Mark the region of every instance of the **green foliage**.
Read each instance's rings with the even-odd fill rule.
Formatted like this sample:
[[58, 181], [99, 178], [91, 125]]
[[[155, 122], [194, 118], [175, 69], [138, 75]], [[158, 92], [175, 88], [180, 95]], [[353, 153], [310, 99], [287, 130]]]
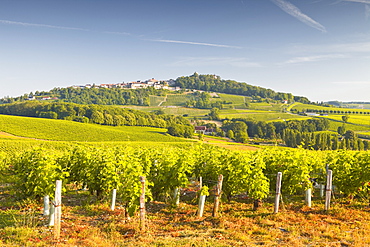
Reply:
[[[224, 175], [223, 188], [223, 194], [229, 199], [238, 194], [247, 193], [249, 197], [256, 199], [265, 199], [270, 192], [275, 190], [276, 180], [276, 173], [283, 172], [282, 193], [290, 195], [299, 194], [312, 187], [311, 178], [316, 178], [319, 183], [324, 183], [326, 174], [325, 167], [327, 163], [334, 174], [333, 182], [338, 191], [347, 195], [356, 195], [369, 198], [370, 152], [361, 151], [313, 151], [301, 149], [269, 149], [252, 152], [237, 152], [206, 145], [181, 146], [177, 147], [164, 146], [160, 147], [122, 146], [116, 147], [110, 146], [90, 147], [81, 145], [61, 152], [37, 148], [33, 150], [24, 152], [10, 159], [1, 170], [8, 170], [8, 164], [12, 164], [12, 182], [16, 185], [15, 189], [27, 197], [36, 198], [48, 194], [52, 196], [56, 179], [64, 179], [63, 184], [74, 183], [81, 188], [87, 187], [91, 192], [96, 192], [98, 197], [103, 198], [110, 193], [113, 188], [117, 189], [118, 197], [132, 215], [138, 209], [141, 184], [139, 180], [139, 176], [145, 176], [147, 181], [146, 194], [149, 199], [166, 199], [170, 198], [175, 188], [184, 188], [188, 186], [190, 177], [202, 177], [205, 186], [210, 188], [215, 185], [219, 174]], [[8, 160], [8, 155], [0, 154], [0, 160]]]
[[176, 79], [176, 86], [180, 86], [182, 88], [193, 89], [223, 93], [264, 98], [268, 98], [276, 100], [283, 100], [309, 102], [306, 98], [300, 97], [296, 97], [289, 93], [284, 93], [276, 92], [270, 89], [266, 89], [261, 87], [254, 86], [244, 83], [237, 82], [232, 80], [222, 80], [219, 76], [211, 75], [201, 75], [194, 73], [193, 75], [180, 77]]
[[220, 112], [218, 108], [212, 108], [209, 114], [210, 120], [219, 120], [220, 118]]
[[203, 186], [202, 187], [200, 191], [199, 190], [199, 195], [205, 196], [209, 196], [210, 195], [209, 192], [209, 187], [205, 185]]
[[192, 175], [194, 167], [195, 159], [194, 154], [192, 150], [187, 150], [187, 155], [183, 155], [183, 150], [177, 149], [173, 149], [159, 150], [152, 155], [152, 168], [149, 175], [148, 179], [154, 183], [150, 188], [153, 194], [154, 198], [164, 198], [166, 199], [171, 196], [172, 193], [175, 188], [181, 188], [186, 187], [189, 183], [188, 177]]
[[[155, 95], [159, 96], [163, 95], [166, 91], [162, 90], [157, 90], [151, 87], [144, 89], [129, 90], [121, 88], [77, 88], [70, 87], [66, 88], [55, 88], [47, 92], [37, 92], [33, 94], [38, 101], [43, 97], [48, 96], [54, 98], [50, 101], [65, 102], [83, 104], [112, 105], [149, 105], [149, 95]], [[28, 99], [23, 96], [20, 97], [3, 99], [0, 100], [1, 103], [22, 102]]]
[[324, 171], [325, 167], [325, 159], [319, 156], [323, 153], [309, 151], [300, 149], [294, 150], [281, 150], [276, 149], [272, 150], [264, 151], [264, 155], [262, 156], [266, 164], [266, 168], [265, 172], [271, 176], [270, 189], [271, 191], [275, 191], [276, 187], [276, 175], [278, 172], [282, 172], [282, 193], [286, 193], [291, 195], [297, 193], [303, 193], [306, 189], [312, 188], [312, 184], [309, 179], [310, 179], [314, 173], [316, 176]]
[[167, 133], [173, 136], [179, 137], [192, 138], [192, 137], [194, 133], [194, 126], [190, 125], [183, 125], [177, 124], [173, 124], [167, 128], [168, 132]]
[[231, 138], [229, 139], [234, 139], [235, 138], [233, 130], [229, 129], [227, 132], [227, 137]]
[[0, 150], [0, 184], [6, 183], [7, 179], [9, 176], [9, 165], [8, 161], [9, 157], [8, 156], [5, 152], [1, 152]]
[[[266, 177], [263, 173], [264, 163], [258, 153], [251, 152], [245, 153], [241, 153], [210, 147], [199, 147], [197, 160], [195, 168], [195, 175], [203, 177], [203, 181], [216, 181], [219, 174], [224, 175], [223, 187], [223, 191], [229, 200], [234, 195], [247, 192], [252, 197], [256, 199], [261, 199], [267, 197], [268, 193], [268, 181]], [[208, 186], [213, 186], [213, 182], [208, 182]]]
[[70, 174], [66, 170], [65, 171], [57, 160], [57, 156], [56, 154], [44, 149], [38, 148], [21, 154], [12, 160], [13, 168], [12, 166], [12, 171], [16, 178], [15, 178], [17, 190], [17, 194], [21, 197], [39, 198], [48, 195], [53, 199], [56, 180], [62, 180]]

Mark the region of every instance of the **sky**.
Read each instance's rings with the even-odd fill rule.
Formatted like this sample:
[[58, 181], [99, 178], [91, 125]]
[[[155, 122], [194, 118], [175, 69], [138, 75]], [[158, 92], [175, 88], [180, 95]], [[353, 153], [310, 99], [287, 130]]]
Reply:
[[229, 79], [299, 96], [304, 96], [313, 101], [370, 101], [370, 0], [144, 0], [65, 0], [61, 1], [39, 0], [0, 0], [0, 98], [8, 96], [13, 97], [36, 91], [47, 91], [56, 87], [66, 87], [74, 85], [116, 83], [150, 79], [167, 80], [196, 73], [220, 75], [222, 79]]

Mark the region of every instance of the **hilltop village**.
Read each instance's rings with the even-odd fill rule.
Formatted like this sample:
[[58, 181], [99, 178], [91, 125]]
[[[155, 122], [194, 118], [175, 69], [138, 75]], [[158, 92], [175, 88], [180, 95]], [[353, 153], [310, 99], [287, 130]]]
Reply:
[[176, 81], [172, 79], [168, 80], [162, 80], [160, 81], [153, 78], [145, 81], [126, 82], [110, 84], [102, 84], [98, 85], [92, 84], [88, 84], [81, 86], [71, 86], [74, 88], [121, 88], [134, 89], [147, 88], [152, 87], [156, 89], [181, 90], [180, 89], [179, 87], [174, 87]]

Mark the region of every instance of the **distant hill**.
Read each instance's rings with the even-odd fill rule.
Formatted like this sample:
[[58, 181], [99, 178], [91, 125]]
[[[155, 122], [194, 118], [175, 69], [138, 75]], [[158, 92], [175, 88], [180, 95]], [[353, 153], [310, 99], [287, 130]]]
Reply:
[[[6, 103], [21, 102], [31, 100], [41, 100], [59, 102], [64, 102], [82, 104], [115, 105], [128, 105], [149, 106], [151, 101], [151, 96], [158, 96], [160, 97], [177, 92], [169, 90], [164, 87], [157, 89], [149, 84], [142, 83], [143, 88], [135, 89], [131, 89], [116, 87], [106, 88], [106, 84], [98, 85], [91, 87], [79, 87], [55, 88], [47, 92], [43, 91], [32, 92], [19, 97], [9, 98], [4, 98], [0, 99], [0, 103]], [[270, 89], [254, 86], [242, 82], [238, 82], [231, 80], [224, 80], [215, 75], [201, 75], [194, 73], [193, 75], [180, 77], [175, 80], [169, 80], [174, 87], [179, 87], [183, 90], [187, 89], [191, 89], [246, 96], [250, 97], [255, 100], [267, 99], [265, 100], [310, 103], [306, 97], [294, 96], [290, 93], [286, 93], [276, 92]]]
[[306, 97], [298, 96], [294, 96], [290, 93], [286, 93], [276, 92], [270, 89], [250, 85], [246, 83], [237, 82], [232, 80], [222, 80], [219, 76], [213, 75], [201, 75], [194, 73], [193, 75], [189, 76], [180, 77], [176, 79], [176, 85], [182, 88], [193, 89], [216, 92], [223, 93], [240, 95], [247, 96], [251, 97], [255, 99], [268, 99], [280, 101], [286, 101], [291, 102], [295, 101], [303, 103], [311, 103]]

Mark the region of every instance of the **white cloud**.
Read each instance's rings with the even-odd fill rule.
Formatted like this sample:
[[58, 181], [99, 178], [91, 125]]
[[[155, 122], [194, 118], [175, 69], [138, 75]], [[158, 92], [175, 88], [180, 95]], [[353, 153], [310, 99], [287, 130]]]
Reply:
[[370, 41], [365, 41], [367, 42], [363, 42], [341, 43], [336, 44], [320, 45], [314, 45], [310, 46], [302, 45], [296, 45], [290, 48], [290, 51], [295, 53], [299, 52], [300, 53], [304, 52], [305, 53], [309, 52], [310, 53], [325, 53], [323, 54], [332, 53], [342, 53], [340, 54], [349, 53], [369, 53], [370, 51]]
[[123, 35], [127, 36], [131, 36], [132, 34], [131, 33], [123, 32], [116, 32], [106, 31], [102, 33], [110, 34]]
[[28, 27], [40, 27], [49, 28], [58, 29], [73, 30], [88, 31], [90, 30], [79, 28], [71, 27], [57, 26], [44, 24], [40, 24], [30, 23], [20, 22], [5, 20], [0, 20], [0, 22], [1, 24], [16, 25]]
[[150, 40], [153, 41], [158, 42], [171, 43], [186, 44], [195, 45], [210, 46], [215, 47], [230, 48], [234, 48], [239, 49], [242, 47], [226, 45], [216, 44], [209, 43], [193, 42], [185, 41], [171, 40], [157, 39], [155, 40]]
[[291, 59], [280, 64], [280, 65], [293, 64], [303, 63], [310, 62], [314, 62], [327, 60], [341, 58], [347, 57], [345, 55], [341, 54], [330, 54], [328, 55], [323, 55], [311, 56], [295, 57]]
[[343, 1], [350, 2], [355, 2], [367, 4], [370, 4], [370, 0], [345, 0]]
[[298, 8], [289, 2], [288, 2], [284, 0], [271, 0], [273, 3], [279, 7], [284, 11], [295, 18], [309, 26], [310, 26], [322, 32], [326, 32], [326, 28], [322, 25], [305, 14]]
[[254, 68], [258, 67], [262, 67], [262, 65], [258, 63], [254, 62], [251, 62], [244, 58], [224, 57], [181, 57], [180, 60], [172, 64], [174, 66], [229, 66], [243, 68], [254, 67]]

